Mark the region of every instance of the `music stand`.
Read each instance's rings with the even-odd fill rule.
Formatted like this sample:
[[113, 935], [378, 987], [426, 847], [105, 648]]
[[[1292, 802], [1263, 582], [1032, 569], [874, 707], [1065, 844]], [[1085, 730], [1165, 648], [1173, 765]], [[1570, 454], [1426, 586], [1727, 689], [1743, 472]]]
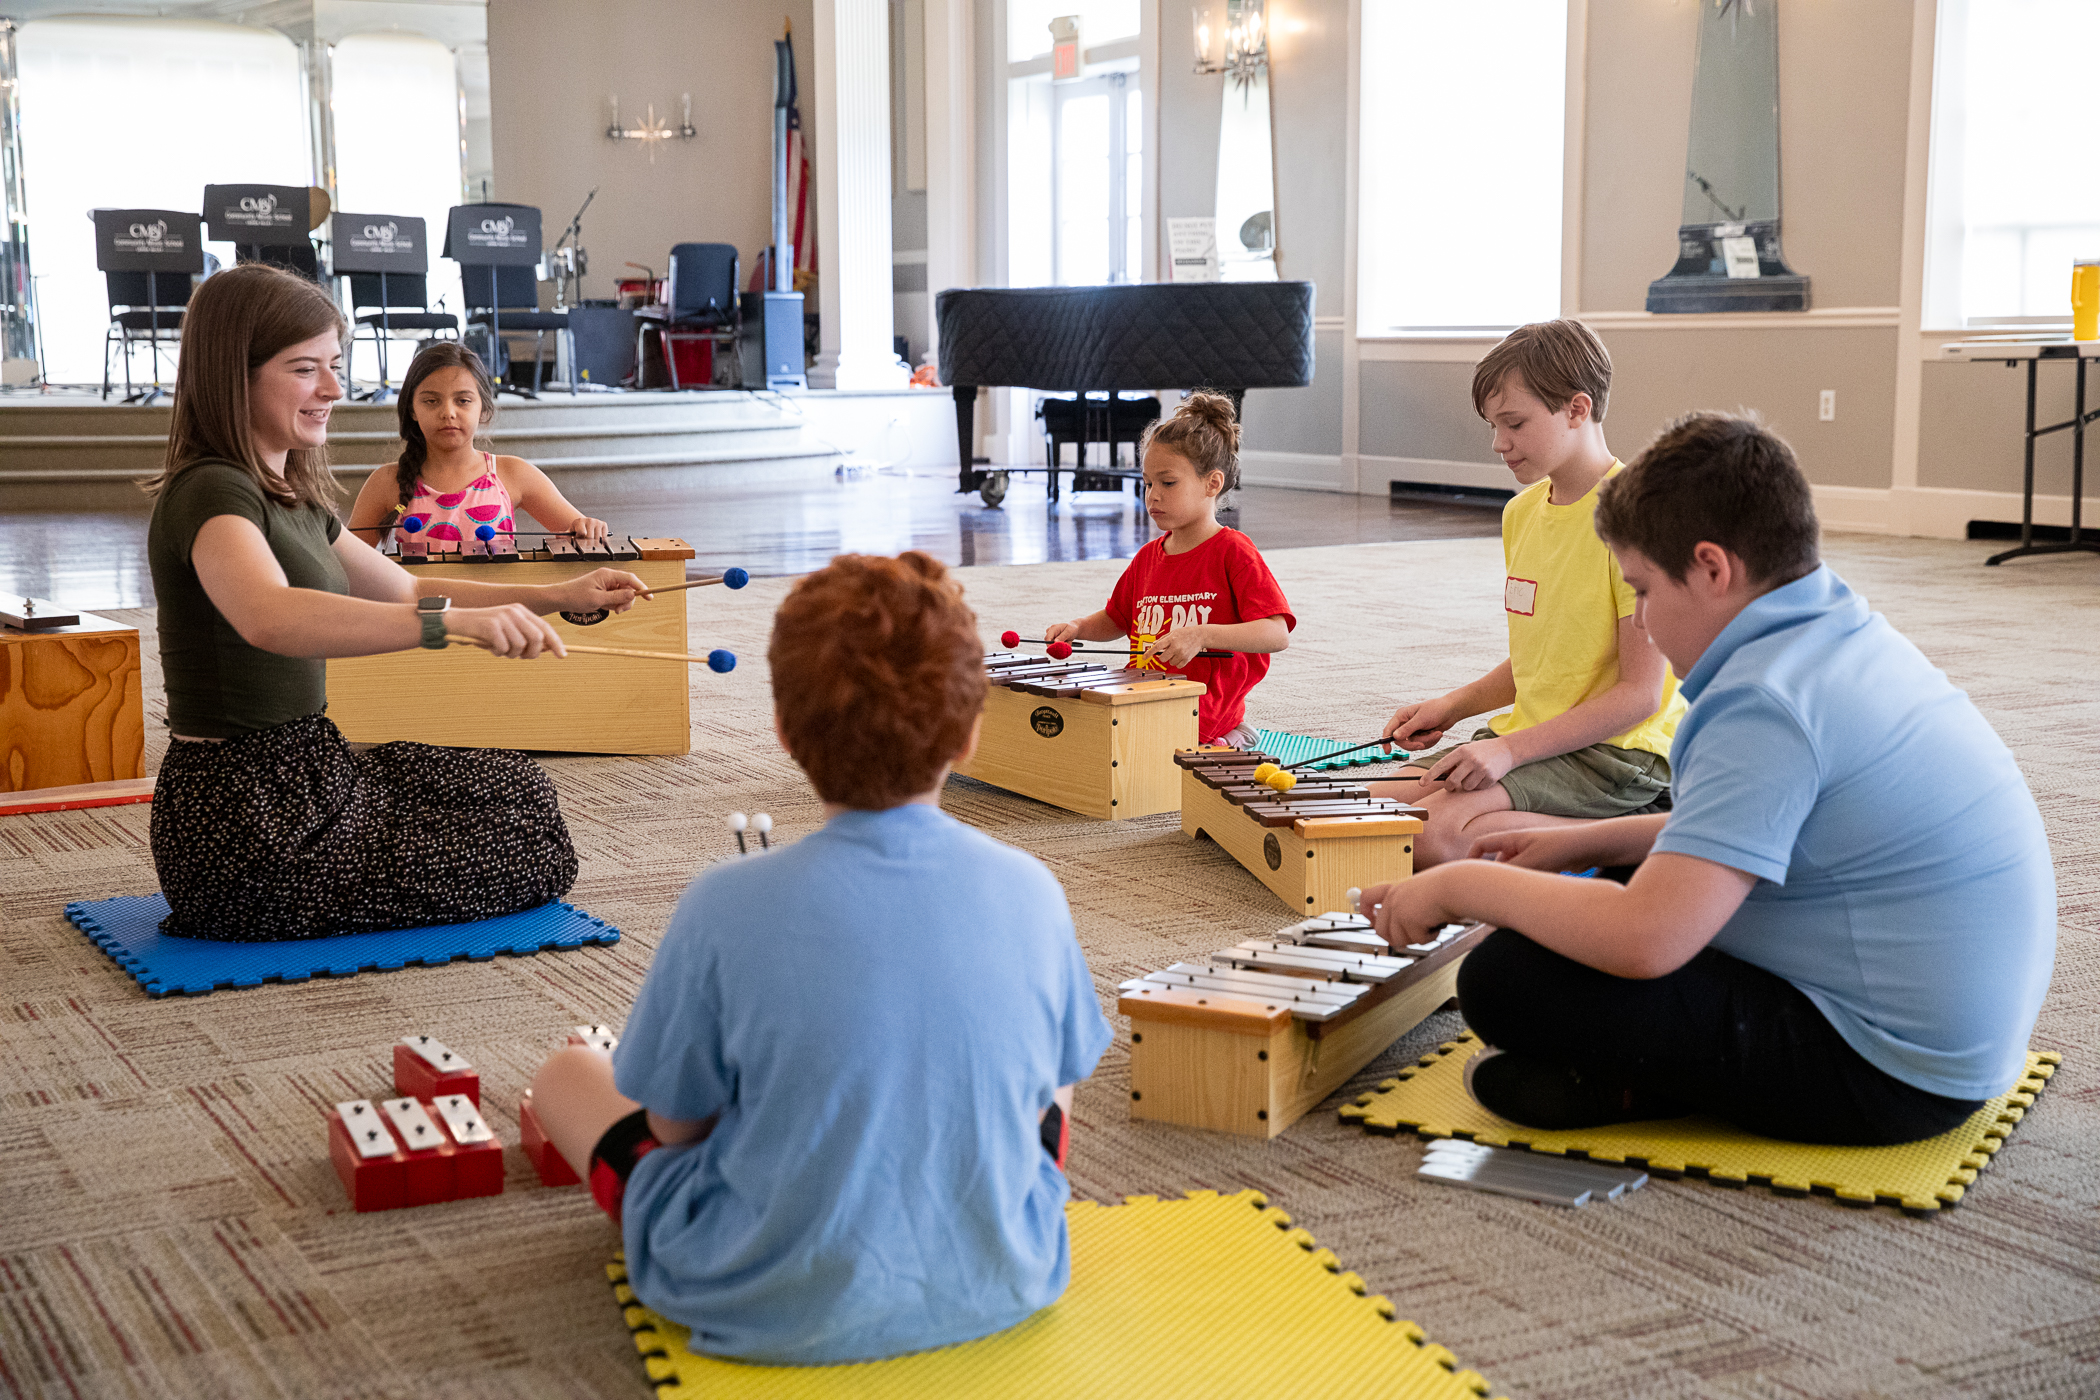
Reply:
[[[372, 403], [383, 403], [391, 391], [388, 384], [387, 345], [391, 330], [388, 275], [428, 276], [428, 260], [424, 220], [408, 216], [373, 215], [338, 212], [332, 216], [333, 273], [339, 276], [356, 273], [377, 274], [380, 286], [380, 312], [378, 347], [381, 383], [367, 397]], [[353, 294], [351, 312], [354, 318], [356, 309]]]
[[[542, 254], [541, 212], [537, 207], [500, 203], [454, 206], [449, 212], [442, 255], [461, 265], [466, 322], [472, 324], [474, 274], [485, 274], [489, 291], [490, 334], [492, 358], [500, 354], [507, 361], [501, 338], [501, 277], [497, 269], [504, 267], [538, 267]], [[539, 363], [535, 360], [535, 381], [531, 391], [516, 389], [495, 363], [489, 367], [501, 391], [537, 399]], [[572, 353], [572, 394], [574, 369]]]
[[308, 232], [314, 225], [308, 188], [262, 184], [205, 185], [204, 190], [204, 215], [210, 240], [234, 243], [238, 261], [262, 261], [315, 277], [318, 270]]
[[[195, 276], [204, 266], [199, 214], [193, 212], [146, 209], [99, 209], [92, 212], [95, 228], [97, 269], [103, 272], [146, 272], [148, 289], [148, 340], [152, 351], [154, 379], [150, 389], [131, 390], [128, 327], [122, 342], [125, 356], [127, 393], [124, 402], [150, 404], [165, 392], [159, 377], [158, 347], [162, 325], [159, 279], [162, 274]], [[184, 312], [176, 308], [169, 328], [179, 331]], [[107, 353], [105, 349], [105, 396], [107, 375]]]

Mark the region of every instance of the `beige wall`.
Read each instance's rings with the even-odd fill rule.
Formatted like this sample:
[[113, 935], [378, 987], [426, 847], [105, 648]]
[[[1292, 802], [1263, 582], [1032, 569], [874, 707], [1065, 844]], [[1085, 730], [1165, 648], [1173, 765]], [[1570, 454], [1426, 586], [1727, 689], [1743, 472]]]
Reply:
[[[811, 0], [759, 5], [737, 0], [610, 0], [583, 6], [564, 0], [490, 0], [488, 14], [495, 199], [541, 206], [549, 246], [594, 184], [600, 191], [585, 219], [583, 243], [592, 261], [583, 294], [606, 298], [628, 259], [664, 271], [670, 246], [687, 240], [737, 244], [747, 282], [754, 258], [769, 241], [773, 41], [780, 37], [782, 16], [793, 20], [804, 122], [813, 120]], [[680, 94], [691, 92], [697, 139], [662, 142], [653, 165], [641, 142], [610, 142], [608, 96], [618, 94], [623, 123], [639, 124], [650, 101], [660, 118], [677, 125]]]
[[[1817, 485], [1880, 488], [1891, 482], [1892, 447], [1890, 427], [1895, 390], [1897, 333], [1891, 329], [1789, 327], [1745, 330], [1633, 329], [1606, 332], [1605, 339], [1614, 363], [1614, 385], [1606, 424], [1610, 443], [1621, 457], [1631, 459], [1669, 420], [1694, 409], [1754, 410], [1793, 446], [1808, 478]], [[1817, 420], [1818, 394], [1824, 388], [1838, 390], [1835, 421]]]

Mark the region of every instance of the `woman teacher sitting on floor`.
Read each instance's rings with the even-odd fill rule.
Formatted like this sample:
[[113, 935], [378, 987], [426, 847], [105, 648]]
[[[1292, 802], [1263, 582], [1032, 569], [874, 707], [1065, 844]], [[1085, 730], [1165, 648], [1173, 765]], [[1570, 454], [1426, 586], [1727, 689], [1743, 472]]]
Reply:
[[642, 582], [610, 568], [539, 588], [414, 577], [340, 527], [325, 450], [330, 409], [341, 396], [341, 313], [320, 285], [264, 264], [245, 264], [207, 278], [187, 307], [165, 469], [144, 488], [156, 497], [148, 541], [172, 742], [158, 779], [151, 821], [152, 851], [171, 914], [161, 927], [169, 935], [237, 941], [300, 939], [488, 918], [537, 906], [568, 891], [579, 866], [548, 775], [522, 753], [390, 743], [356, 754], [326, 717], [326, 660], [443, 645], [447, 633], [473, 638], [498, 656], [530, 658], [566, 652], [543, 613], [629, 607]]

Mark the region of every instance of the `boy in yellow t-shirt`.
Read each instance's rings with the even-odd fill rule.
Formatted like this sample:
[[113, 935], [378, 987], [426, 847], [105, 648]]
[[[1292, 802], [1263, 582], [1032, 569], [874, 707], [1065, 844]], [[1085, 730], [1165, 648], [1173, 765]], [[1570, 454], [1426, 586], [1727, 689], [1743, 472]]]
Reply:
[[1592, 526], [1597, 486], [1622, 467], [1605, 443], [1602, 426], [1611, 379], [1610, 357], [1592, 332], [1573, 320], [1520, 326], [1483, 359], [1473, 380], [1473, 406], [1493, 428], [1493, 447], [1524, 488], [1505, 506], [1502, 529], [1506, 567], [1504, 599], [1511, 657], [1481, 678], [1437, 698], [1400, 705], [1382, 732], [1410, 753], [1436, 744], [1451, 725], [1469, 716], [1510, 706], [1465, 742], [1412, 761], [1396, 779], [1371, 784], [1373, 794], [1416, 802], [1430, 813], [1414, 852], [1417, 869], [1465, 857], [1476, 839], [1510, 829], [1575, 824], [1660, 808], [1668, 793], [1670, 743], [1685, 704], [1667, 664], [1634, 620], [1635, 595]]

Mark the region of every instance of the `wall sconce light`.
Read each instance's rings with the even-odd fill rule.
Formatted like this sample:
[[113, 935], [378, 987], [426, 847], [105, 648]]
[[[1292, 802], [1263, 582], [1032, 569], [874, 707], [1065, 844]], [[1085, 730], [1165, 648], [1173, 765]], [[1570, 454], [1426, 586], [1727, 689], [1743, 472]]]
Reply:
[[1226, 73], [1243, 82], [1268, 65], [1265, 0], [1224, 0], [1222, 25], [1215, 20], [1213, 6], [1192, 6], [1195, 52], [1194, 71], [1199, 74]]
[[683, 116], [679, 126], [671, 127], [657, 119], [652, 102], [647, 106], [645, 123], [637, 127], [623, 127], [620, 121], [617, 95], [609, 97], [612, 116], [605, 134], [609, 140], [635, 140], [644, 142], [653, 165], [658, 146], [674, 137], [687, 140], [696, 138], [698, 134], [691, 120], [691, 99], [688, 93], [683, 95]]

